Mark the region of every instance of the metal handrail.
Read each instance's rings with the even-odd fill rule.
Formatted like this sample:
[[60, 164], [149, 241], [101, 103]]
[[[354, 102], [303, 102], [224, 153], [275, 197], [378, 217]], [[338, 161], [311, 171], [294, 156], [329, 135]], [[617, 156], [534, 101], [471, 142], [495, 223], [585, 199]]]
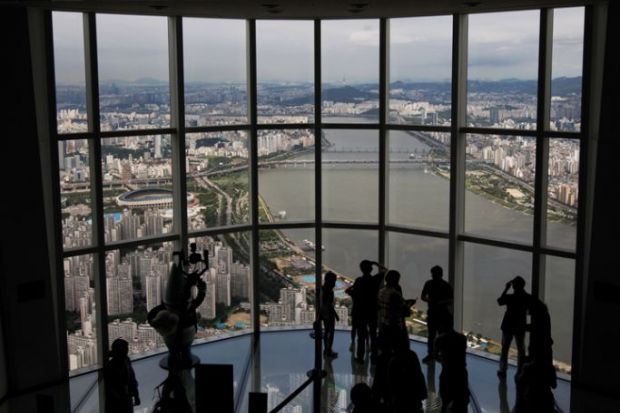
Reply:
[[325, 372], [321, 370], [321, 374], [316, 374], [316, 370], [311, 370], [309, 373], [309, 378], [296, 389], [272, 410], [268, 413], [276, 413], [283, 409], [287, 405], [294, 399], [311, 384], [316, 380], [321, 380], [325, 376]]

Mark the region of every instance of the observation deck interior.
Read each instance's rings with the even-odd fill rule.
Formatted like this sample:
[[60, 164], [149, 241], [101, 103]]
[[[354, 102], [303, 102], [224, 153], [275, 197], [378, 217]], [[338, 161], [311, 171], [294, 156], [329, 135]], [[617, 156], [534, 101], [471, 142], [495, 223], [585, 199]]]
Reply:
[[[268, 405], [271, 409], [296, 389], [307, 377], [306, 373], [312, 368], [314, 361], [313, 342], [309, 329], [287, 330], [269, 329], [262, 332], [259, 349], [253, 354], [251, 334], [238, 335], [194, 345], [192, 351], [204, 363], [233, 364], [233, 371], [236, 412], [248, 412], [248, 393], [256, 376], [261, 388], [256, 390], [269, 394]], [[352, 386], [360, 382], [372, 383], [375, 368], [368, 362], [360, 364], [353, 361], [353, 355], [348, 351], [350, 335], [349, 330], [338, 330], [335, 337], [334, 350], [339, 354], [337, 358], [324, 360], [323, 369], [328, 373], [322, 384], [322, 406], [321, 412], [344, 412], [351, 404], [349, 392]], [[516, 394], [514, 376], [517, 369], [514, 365], [509, 366], [506, 380], [499, 382], [496, 376], [497, 360], [486, 355], [478, 355], [470, 351], [467, 356], [467, 364], [471, 397], [469, 412], [485, 412], [510, 413], [514, 407]], [[150, 411], [156, 399], [155, 389], [166, 377], [166, 372], [160, 368], [159, 363], [166, 353], [160, 353], [132, 361], [140, 387], [141, 406], [136, 408], [136, 412]], [[98, 373], [94, 371], [70, 378], [72, 413], [90, 413], [98, 411]], [[429, 396], [425, 405], [428, 412], [439, 412], [441, 406], [438, 395], [441, 363], [422, 364], [422, 370], [427, 381]], [[554, 393], [558, 410], [562, 412], [570, 412], [570, 381], [560, 377]], [[289, 407], [302, 406], [303, 412], [312, 410], [312, 386], [310, 386], [289, 403]], [[412, 338], [409, 347], [421, 356], [426, 353], [426, 343]]]

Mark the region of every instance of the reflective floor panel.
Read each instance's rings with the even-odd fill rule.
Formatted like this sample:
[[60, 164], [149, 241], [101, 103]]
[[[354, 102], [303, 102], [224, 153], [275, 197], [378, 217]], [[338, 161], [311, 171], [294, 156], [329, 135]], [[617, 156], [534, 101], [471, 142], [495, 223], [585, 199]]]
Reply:
[[[232, 364], [235, 383], [236, 411], [245, 413], [248, 409], [247, 398], [248, 392], [259, 390], [268, 394], [268, 405], [270, 410], [276, 406], [307, 379], [307, 372], [312, 369], [314, 361], [313, 342], [308, 330], [268, 331], [262, 333], [260, 347], [257, 353], [261, 357], [251, 358], [251, 335], [245, 335], [193, 346], [193, 353], [199, 357], [203, 363]], [[340, 355], [332, 360], [325, 360], [323, 367], [328, 374], [321, 386], [323, 412], [346, 413], [350, 403], [349, 393], [352, 386], [359, 382], [372, 384], [373, 368], [369, 363], [362, 365], [353, 362], [352, 355], [349, 351], [350, 331], [338, 331], [335, 338], [334, 349]], [[504, 385], [496, 378], [497, 362], [477, 355], [468, 354], [467, 360], [471, 392], [475, 401], [470, 404], [470, 411], [509, 413], [514, 406], [515, 398], [514, 367], [510, 367]], [[137, 376], [142, 404], [133, 411], [143, 413], [150, 412], [157, 399], [156, 387], [163, 381], [166, 375], [158, 364], [163, 355], [157, 355], [132, 362]], [[71, 400], [72, 412], [99, 412], [97, 372], [71, 378]], [[429, 392], [426, 412], [439, 412], [439, 401], [437, 397], [441, 364], [422, 365]], [[312, 386], [309, 386], [288, 405], [284, 412], [308, 413], [312, 411]], [[558, 406], [565, 412], [569, 412], [570, 382], [558, 379], [558, 387], [554, 392]], [[422, 360], [426, 352], [426, 343], [411, 341], [412, 348]]]

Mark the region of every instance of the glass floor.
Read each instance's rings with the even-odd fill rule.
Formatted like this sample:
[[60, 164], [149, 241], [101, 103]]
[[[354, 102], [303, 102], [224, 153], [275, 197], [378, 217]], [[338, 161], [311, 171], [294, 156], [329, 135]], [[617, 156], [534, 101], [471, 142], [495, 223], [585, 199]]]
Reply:
[[[313, 368], [314, 342], [310, 337], [309, 330], [262, 331], [260, 346], [255, 357], [251, 357], [251, 335], [242, 335], [193, 346], [193, 353], [199, 357], [202, 363], [233, 364], [236, 412], [248, 412], [247, 398], [250, 391], [259, 391], [268, 393], [268, 406], [270, 411], [307, 379], [306, 373]], [[323, 368], [328, 374], [322, 383], [322, 394], [323, 412], [347, 412], [350, 403], [349, 390], [354, 384], [364, 381], [371, 385], [373, 370], [369, 364], [361, 365], [353, 362], [352, 355], [349, 351], [350, 331], [336, 331], [334, 349], [340, 356], [330, 361], [325, 360]], [[469, 412], [486, 412], [509, 413], [515, 403], [514, 367], [510, 367], [504, 387], [496, 377], [497, 361], [468, 353], [467, 361], [472, 399]], [[139, 385], [141, 404], [133, 411], [143, 413], [150, 412], [157, 399], [156, 387], [166, 378], [166, 372], [160, 368], [158, 363], [165, 353], [133, 361], [133, 365]], [[72, 412], [89, 413], [99, 411], [98, 372], [91, 372], [71, 379], [70, 383]], [[426, 377], [429, 394], [426, 412], [439, 412], [437, 396], [439, 375], [442, 367], [438, 362], [421, 366]], [[312, 384], [301, 393], [282, 411], [290, 413], [310, 413], [312, 409]], [[558, 408], [564, 412], [569, 412], [570, 382], [558, 378], [558, 385], [554, 392]], [[412, 340], [411, 347], [421, 358], [426, 354], [426, 343]]]

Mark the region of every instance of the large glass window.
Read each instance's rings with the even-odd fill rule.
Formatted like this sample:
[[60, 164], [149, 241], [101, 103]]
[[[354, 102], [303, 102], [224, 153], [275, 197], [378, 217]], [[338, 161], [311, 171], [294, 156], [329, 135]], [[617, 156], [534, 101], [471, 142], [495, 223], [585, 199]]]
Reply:
[[97, 19], [97, 28], [99, 75], [99, 99], [101, 123], [101, 130], [145, 129], [167, 127], [170, 123], [170, 98], [168, 40], [168, 23], [165, 17], [98, 14]]
[[535, 138], [473, 134], [467, 136], [467, 149], [465, 211], [465, 229], [467, 233], [532, 244], [535, 165]]
[[[467, 335], [470, 346], [498, 355], [501, 350], [501, 340], [502, 334], [500, 328], [505, 308], [498, 306], [497, 301], [505, 287], [507, 282], [513, 279], [518, 275], [526, 279], [526, 292], [532, 292], [531, 277], [532, 257], [530, 253], [515, 250], [465, 243], [464, 264], [463, 319], [463, 328]], [[516, 347], [508, 355], [516, 359]]]
[[449, 210], [450, 148], [450, 135], [446, 133], [413, 131], [389, 131], [388, 184], [388, 219], [391, 224], [413, 226], [424, 228], [448, 230]]
[[170, 136], [165, 135], [130, 137], [102, 139], [102, 171], [105, 237], [107, 243], [165, 234], [172, 231], [173, 206], [171, 146]]
[[581, 96], [583, 52], [584, 7], [564, 8], [554, 10], [553, 23], [553, 37], [551, 99], [551, 126], [551, 130], [572, 131], [579, 131], [581, 120]]
[[378, 222], [378, 179], [379, 141], [377, 131], [361, 130], [326, 130], [322, 139], [322, 152], [323, 220]]
[[449, 265], [448, 250], [448, 240], [439, 238], [391, 232], [388, 235], [388, 267], [400, 272], [401, 276], [400, 283], [403, 290], [403, 296], [407, 299], [417, 299], [418, 301], [412, 309], [412, 314], [407, 320], [407, 326], [410, 333], [419, 336], [427, 336], [426, 317], [427, 305], [420, 298], [425, 282], [431, 278], [430, 269], [437, 264], [444, 270], [444, 278], [447, 279]]
[[[250, 330], [252, 326], [252, 321], [250, 313], [250, 291], [252, 282], [249, 264], [250, 248], [249, 232], [240, 232], [189, 239], [196, 244], [196, 252], [208, 257], [208, 268], [202, 277], [206, 284], [206, 294], [204, 300], [197, 309], [200, 314], [197, 338], [205, 338], [232, 331], [243, 331]], [[190, 267], [190, 271], [203, 270], [205, 265], [200, 263], [196, 269]]]
[[322, 22], [322, 106], [323, 122], [330, 123], [378, 123], [379, 55], [379, 20], [334, 20]]
[[476, 126], [483, 126], [499, 128], [528, 129], [535, 129], [536, 118], [538, 61], [539, 11], [533, 10], [516, 12], [475, 14], [469, 16], [468, 96], [468, 122]]
[[84, 52], [83, 18], [82, 13], [52, 12], [54, 36], [54, 59], [56, 83], [56, 97], [58, 133], [62, 134], [67, 133], [83, 132], [88, 129], [86, 107]]
[[549, 139], [548, 179], [547, 206], [547, 245], [572, 250], [576, 249], [576, 233], [579, 178], [579, 164], [580, 142], [576, 139]]
[[184, 18], [183, 23], [184, 67], [185, 71], [185, 122], [188, 127], [237, 124], [248, 123], [247, 112], [246, 53], [246, 24], [244, 20]]
[[147, 313], [155, 307], [163, 303], [166, 297], [165, 291], [169, 278], [170, 265], [172, 261], [173, 247], [171, 243], [145, 245], [135, 248], [125, 248], [108, 251], [105, 255], [106, 281], [105, 285], [107, 300], [106, 307], [109, 344], [119, 337], [129, 342], [131, 354], [138, 354], [164, 347], [163, 337], [147, 323]]
[[[99, 365], [109, 343], [101, 342], [100, 328], [107, 328], [109, 338], [126, 337], [134, 355], [164, 348], [161, 338], [146, 322], [146, 312], [163, 301], [174, 249], [187, 251], [192, 241], [210, 258], [204, 277], [208, 286], [197, 334], [202, 339], [267, 327], [309, 327], [315, 320], [315, 278], [317, 270], [337, 272], [336, 300], [343, 328], [349, 323], [350, 298], [343, 292], [360, 273], [359, 261], [386, 259], [388, 267], [401, 271], [405, 298], [418, 298], [432, 266], [439, 265], [463, 286], [456, 310], [472, 347], [498, 353], [502, 312], [495, 302], [508, 280], [517, 275], [541, 281], [540, 296], [550, 306], [557, 368], [570, 373], [572, 321], [579, 198], [580, 153], [586, 142], [580, 132], [584, 8], [555, 9], [554, 15], [551, 88], [552, 96], [546, 103], [537, 101], [540, 10], [469, 15], [468, 44], [453, 45], [453, 16], [398, 18], [381, 25], [378, 19], [321, 21], [321, 50], [314, 42], [314, 21], [237, 20], [182, 17], [183, 76], [170, 76], [177, 31], [169, 31], [169, 17], [97, 14], [94, 28], [79, 13], [53, 12], [54, 67], [58, 129], [51, 134], [58, 163], [58, 228], [62, 230], [65, 310], [70, 370]], [[452, 93], [452, 58], [456, 45], [468, 51], [467, 86], [466, 116], [464, 127], [452, 132]], [[86, 96], [85, 68], [90, 66], [83, 42], [95, 34], [99, 97], [92, 112], [100, 114], [101, 126], [88, 131]], [[321, 55], [321, 123], [314, 124], [314, 56]], [[419, 302], [407, 322], [410, 332], [425, 336], [425, 305]], [[170, 95], [183, 89], [185, 119], [178, 119]], [[543, 131], [534, 131], [540, 105], [552, 115]], [[379, 84], [381, 46], [387, 51], [386, 85]], [[532, 274], [532, 259], [541, 259], [540, 274]], [[273, 384], [271, 404], [277, 393], [289, 385]], [[249, 105], [248, 91], [257, 90], [256, 105]], [[465, 158], [465, 166], [451, 164], [452, 155]], [[253, 247], [258, 247], [259, 262], [251, 263]], [[259, 310], [259, 324], [253, 325], [252, 308]], [[379, 100], [380, 89], [389, 92], [385, 103]], [[256, 67], [248, 67], [249, 57], [256, 55]], [[322, 231], [321, 246], [315, 238], [317, 227]], [[381, 110], [388, 114], [385, 124], [379, 122]], [[546, 185], [535, 194], [537, 178]], [[540, 211], [534, 209], [536, 199], [544, 201]], [[98, 296], [108, 296], [105, 303], [95, 302]], [[97, 313], [107, 325], [96, 325]], [[499, 134], [495, 128], [516, 129]], [[175, 203], [187, 199], [187, 209]], [[256, 51], [250, 41], [256, 35]]]
[[197, 230], [207, 228], [245, 223], [249, 220], [248, 144], [247, 131], [222, 131], [207, 133], [195, 133], [186, 135], [186, 159], [188, 214], [188, 223], [190, 230]]
[[314, 202], [314, 178], [315, 170], [314, 153], [315, 137], [312, 131], [304, 129], [288, 130], [260, 131], [258, 137], [260, 214], [259, 218], [261, 222], [278, 223], [313, 219], [315, 213]]
[[257, 115], [260, 123], [305, 123], [312, 122], [314, 118], [314, 64], [313, 59], [314, 25], [313, 21], [281, 21], [265, 20], [258, 21], [256, 26], [257, 36], [257, 59], [258, 97]]
[[260, 297], [261, 321], [270, 327], [285, 326], [291, 327], [300, 326], [310, 326], [316, 318], [316, 312], [313, 300], [315, 288], [315, 271], [316, 266], [315, 257], [314, 231], [310, 229], [304, 229], [284, 230], [274, 229], [260, 231], [260, 245], [259, 249], [260, 259], [259, 293]]
[[87, 140], [68, 140], [58, 142], [58, 156], [61, 197], [61, 206], [63, 237], [63, 246], [67, 249], [91, 246], [92, 241], [92, 198], [93, 194], [90, 185], [91, 174], [90, 169], [89, 144]]
[[450, 125], [451, 96], [452, 16], [434, 16], [421, 18], [402, 18], [390, 20], [389, 105], [389, 122], [401, 124], [434, 125]]
[[548, 307], [551, 316], [552, 336], [554, 342], [553, 351], [556, 368], [560, 371], [570, 374], [571, 370], [572, 356], [572, 343], [573, 323], [575, 284], [575, 260], [550, 256], [546, 256], [545, 260], [545, 271], [544, 300]]
[[69, 359], [69, 369], [74, 370], [97, 365], [99, 343], [97, 339], [99, 328], [96, 321], [96, 316], [98, 304], [95, 294], [94, 258], [92, 254], [68, 257], [63, 259], [64, 280], [65, 314], [67, 330], [67, 344]]

